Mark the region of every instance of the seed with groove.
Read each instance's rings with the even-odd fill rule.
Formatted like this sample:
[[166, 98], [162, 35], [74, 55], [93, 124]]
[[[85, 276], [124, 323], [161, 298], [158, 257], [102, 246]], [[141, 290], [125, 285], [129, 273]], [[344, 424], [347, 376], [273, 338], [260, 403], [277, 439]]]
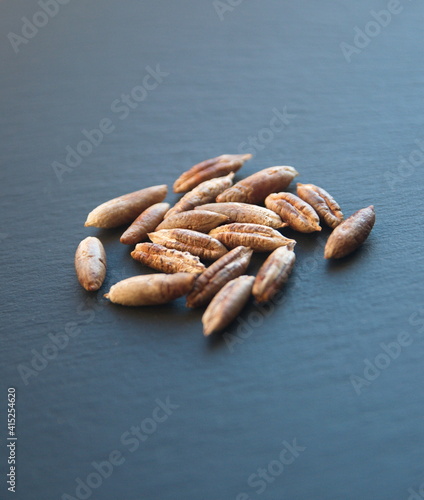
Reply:
[[135, 244], [147, 239], [148, 233], [154, 231], [158, 224], [162, 221], [165, 214], [171, 206], [167, 203], [158, 203], [148, 208], [140, 214], [126, 231], [122, 235], [120, 239], [121, 243], [129, 245]]
[[152, 243], [139, 243], [131, 254], [134, 259], [154, 269], [167, 273], [187, 272], [196, 274], [200, 274], [205, 270], [205, 266], [200, 261], [199, 257], [193, 255], [188, 252], [183, 252], [173, 249], [169, 249], [161, 245]]
[[334, 258], [340, 258], [346, 256], [358, 248], [368, 237], [375, 223], [375, 215], [374, 206], [371, 205], [356, 212], [334, 229], [327, 241], [324, 252], [325, 259]]
[[234, 223], [229, 225], [220, 226], [210, 232], [209, 234], [223, 243], [226, 247], [231, 248], [238, 246], [245, 246], [250, 248], [256, 252], [265, 252], [272, 251], [281, 246], [291, 245], [294, 246], [297, 241], [286, 238], [273, 228], [257, 224], [250, 224]]
[[311, 206], [294, 194], [286, 192], [282, 192], [278, 193], [274, 193], [268, 196], [265, 201], [266, 207], [277, 213], [283, 221], [287, 222], [289, 226], [299, 232], [308, 233], [321, 230], [319, 223], [319, 218], [316, 212]]
[[234, 155], [226, 154], [202, 162], [195, 165], [181, 175], [174, 183], [174, 192], [177, 193], [189, 191], [201, 183], [210, 179], [227, 175], [231, 172], [237, 172], [243, 165], [246, 161], [252, 158], [252, 154], [236, 154]]
[[333, 229], [339, 225], [343, 220], [343, 214], [338, 204], [328, 192], [318, 186], [311, 184], [305, 184], [297, 183], [297, 195], [303, 200], [313, 207], [317, 213], [326, 224]]
[[239, 314], [246, 304], [249, 298], [255, 278], [252, 276], [243, 275], [227, 283], [213, 299], [206, 310], [202, 318], [204, 330], [204, 335], [208, 336], [214, 333], [222, 330], [230, 324]]
[[164, 304], [169, 302], [188, 293], [192, 288], [195, 278], [195, 274], [185, 273], [177, 273], [175, 274], [155, 274], [136, 276], [123, 280], [112, 286], [108, 294], [104, 294], [111, 302], [127, 306], [140, 306]]
[[[202, 206], [198, 208], [215, 212], [226, 215], [230, 219], [226, 222], [247, 223], [251, 223], [269, 226], [276, 229], [287, 226], [276, 213], [268, 209], [255, 205], [245, 203], [233, 202], [228, 202], [224, 203], [213, 203]], [[194, 211], [198, 211], [197, 207]]]
[[78, 279], [81, 285], [88, 291], [96, 291], [101, 287], [104, 281], [106, 273], [106, 255], [104, 247], [100, 240], [95, 237], [88, 237], [81, 241], [76, 251], [75, 258], [75, 267]]
[[216, 198], [216, 202], [242, 202], [254, 204], [261, 204], [269, 194], [286, 189], [294, 178], [299, 174], [293, 167], [287, 166], [277, 166], [264, 169], [242, 180], [226, 190]]
[[244, 273], [249, 265], [253, 251], [243, 246], [239, 246], [226, 254], [207, 268], [205, 272], [196, 279], [192, 290], [187, 297], [187, 307], [200, 307], [208, 304], [215, 294], [228, 282]]
[[131, 223], [136, 219], [141, 212], [152, 205], [163, 201], [167, 194], [167, 185], [154, 186], [130, 193], [108, 201], [100, 205], [88, 214], [85, 226], [92, 226], [102, 228], [112, 228]]
[[211, 211], [202, 210], [203, 206], [199, 206], [199, 210], [192, 210], [185, 212], [177, 213], [168, 217], [156, 227], [156, 231], [164, 229], [169, 229], [178, 228], [189, 229], [207, 233], [219, 225], [228, 222], [230, 218], [225, 215]]
[[273, 252], [266, 260], [260, 269], [256, 277], [252, 292], [255, 297], [257, 302], [262, 303], [270, 300], [288, 279], [296, 260], [295, 254], [292, 248], [284, 247], [280, 247]]
[[167, 230], [161, 230], [153, 233], [149, 233], [149, 237], [153, 243], [157, 243], [169, 248], [173, 248], [182, 251], [187, 251], [204, 259], [211, 260], [216, 260], [228, 252], [227, 248], [218, 240], [206, 234], [195, 231], [184, 229], [171, 229]]
[[196, 207], [214, 201], [217, 196], [233, 184], [232, 180], [234, 176], [234, 172], [227, 175], [227, 176], [209, 180], [202, 183], [186, 194], [177, 202], [175, 206], [170, 209], [165, 216], [165, 219], [177, 213], [193, 210]]

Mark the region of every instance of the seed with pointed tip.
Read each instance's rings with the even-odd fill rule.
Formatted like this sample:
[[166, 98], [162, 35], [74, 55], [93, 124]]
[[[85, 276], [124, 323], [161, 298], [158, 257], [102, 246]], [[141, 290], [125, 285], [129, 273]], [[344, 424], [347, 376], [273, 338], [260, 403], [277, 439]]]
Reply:
[[324, 252], [325, 259], [334, 258], [341, 258], [347, 256], [359, 247], [368, 237], [375, 223], [375, 215], [374, 206], [371, 205], [356, 212], [334, 229], [327, 241]]
[[75, 258], [75, 267], [78, 279], [83, 288], [89, 291], [96, 291], [101, 287], [104, 281], [106, 273], [106, 255], [104, 247], [100, 240], [95, 237], [88, 237], [81, 241], [76, 251]]
[[218, 195], [233, 184], [232, 180], [234, 176], [234, 172], [227, 175], [227, 176], [209, 180], [202, 183], [186, 194], [177, 202], [175, 206], [170, 209], [165, 216], [165, 219], [177, 213], [193, 210], [194, 207], [213, 202]]
[[243, 275], [227, 283], [212, 300], [205, 312], [202, 318], [204, 330], [204, 335], [208, 336], [214, 333], [222, 330], [230, 324], [239, 314], [246, 304], [249, 298], [255, 278], [252, 276]]
[[129, 245], [135, 244], [147, 239], [149, 233], [155, 230], [158, 224], [162, 221], [165, 214], [169, 209], [170, 207], [169, 203], [156, 203], [142, 212], [122, 235], [120, 239], [121, 243]]
[[202, 162], [195, 165], [181, 175], [175, 182], [173, 187], [175, 193], [185, 192], [191, 190], [204, 181], [227, 175], [231, 172], [237, 172], [243, 165], [246, 161], [252, 158], [251, 154], [226, 154]]
[[168, 248], [172, 248], [181, 251], [186, 251], [201, 258], [209, 260], [216, 260], [228, 252], [227, 248], [218, 240], [206, 234], [195, 231], [184, 229], [171, 229], [169, 230], [161, 230], [153, 233], [149, 233], [149, 237], [153, 243], [156, 243], [164, 246]]
[[92, 226], [102, 228], [112, 228], [131, 223], [146, 209], [152, 205], [163, 201], [167, 194], [167, 185], [157, 185], [127, 194], [108, 201], [100, 205], [88, 214], [85, 226]]
[[215, 294], [228, 282], [244, 273], [249, 265], [253, 251], [240, 245], [223, 256], [206, 269], [206, 271], [196, 279], [192, 290], [187, 297], [187, 307], [200, 307], [208, 304]]
[[305, 184], [297, 183], [297, 195], [303, 200], [313, 207], [317, 213], [326, 224], [333, 229], [339, 225], [343, 220], [343, 214], [338, 204], [328, 192], [318, 186], [311, 184]]
[[127, 306], [143, 306], [163, 304], [167, 303], [188, 293], [192, 288], [195, 278], [195, 274], [185, 273], [177, 273], [175, 274], [156, 274], [136, 276], [123, 280], [112, 286], [109, 293], [104, 296], [114, 303]]
[[205, 270], [205, 266], [200, 261], [199, 257], [193, 255], [188, 252], [183, 252], [173, 249], [169, 249], [161, 245], [152, 243], [139, 243], [131, 254], [134, 259], [152, 268], [166, 273], [187, 272], [196, 274], [200, 274]]
[[274, 193], [268, 196], [265, 201], [266, 207], [277, 213], [283, 221], [287, 222], [290, 227], [299, 232], [308, 233], [321, 230], [319, 223], [319, 218], [316, 212], [311, 206], [294, 194], [286, 192], [282, 192], [278, 193]]
[[211, 211], [202, 210], [202, 206], [200, 206], [198, 210], [192, 210], [175, 214], [168, 217], [156, 227], [156, 231], [164, 229], [170, 229], [177, 228], [188, 229], [207, 233], [219, 225], [224, 223], [229, 222], [229, 218], [225, 215]]
[[268, 301], [273, 298], [277, 292], [288, 279], [295, 263], [296, 258], [293, 249], [286, 247], [280, 247], [273, 252], [266, 260], [258, 272], [255, 281], [252, 292], [257, 302], [260, 303]]
[[286, 189], [294, 178], [299, 174], [293, 167], [287, 166], [277, 166], [264, 169], [242, 180], [226, 190], [216, 198], [216, 202], [241, 202], [255, 204], [261, 204], [269, 194]]
[[229, 248], [233, 248], [241, 245], [250, 248], [256, 252], [265, 252], [272, 251], [281, 246], [289, 245], [294, 246], [297, 241], [286, 238], [273, 228], [257, 224], [250, 224], [235, 223], [221, 226], [220, 226], [208, 233]]
[[[266, 208], [255, 205], [245, 203], [233, 202], [226, 202], [222, 203], [213, 203], [204, 205], [198, 208], [226, 215], [229, 223], [235, 222], [238, 223], [251, 223], [269, 226], [276, 229], [287, 226], [276, 213]], [[196, 206], [195, 211], [199, 210]]]

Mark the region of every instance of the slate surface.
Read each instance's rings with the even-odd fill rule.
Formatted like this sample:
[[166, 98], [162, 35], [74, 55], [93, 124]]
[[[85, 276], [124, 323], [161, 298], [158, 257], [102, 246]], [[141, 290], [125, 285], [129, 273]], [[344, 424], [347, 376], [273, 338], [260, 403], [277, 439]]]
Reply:
[[[40, 500], [87, 498], [106, 500], [230, 500], [234, 499], [407, 500], [423, 481], [423, 252], [423, 35], [424, 6], [420, 1], [311, 1], [213, 2], [209, 0], [173, 2], [163, 0], [64, 2], [37, 32], [26, 26], [27, 43], [8, 34], [21, 34], [26, 18], [44, 24], [40, 4], [22, 0], [4, 0], [0, 5], [0, 50], [1, 198], [0, 249], [2, 274], [1, 305], [1, 499]], [[207, 341], [201, 335], [200, 311], [187, 311], [182, 300], [166, 307], [132, 310], [111, 306], [101, 296], [115, 281], [147, 270], [130, 259], [128, 248], [118, 243], [119, 232], [83, 228], [86, 213], [104, 200], [156, 183], [172, 183], [182, 170], [203, 159], [252, 147], [256, 157], [239, 172], [245, 176], [270, 165], [294, 165], [301, 173], [299, 181], [321, 184], [339, 200], [346, 214], [374, 203], [378, 221], [364, 249], [340, 264], [328, 264], [321, 256], [327, 234], [299, 236], [295, 273], [271, 315], [250, 306], [242, 316], [244, 323], [230, 329], [234, 343]], [[98, 235], [107, 247], [109, 274], [101, 293], [89, 296], [77, 285], [72, 260], [78, 242], [87, 235]], [[17, 494], [7, 492], [6, 388], [16, 386], [18, 419]], [[52, 167], [54, 161], [64, 164], [67, 145], [75, 149], [84, 136], [106, 118], [111, 129], [85, 158], [57, 176]], [[394, 360], [383, 349], [404, 332], [402, 349], [391, 346]], [[112, 458], [113, 469], [104, 463], [102, 478], [93, 466]], [[145, 76], [153, 69], [162, 71], [158, 84]], [[295, 441], [303, 449], [292, 454], [282, 451]], [[355, 391], [350, 377], [363, 377], [362, 385]], [[122, 103], [132, 91], [141, 102]], [[52, 334], [63, 343], [55, 350], [51, 346]], [[168, 402], [168, 415], [155, 408]], [[383, 368], [369, 370], [366, 360]], [[377, 15], [389, 6], [395, 13]], [[285, 123], [271, 120], [280, 113]], [[78, 478], [90, 487], [77, 487]], [[373, 36], [358, 35], [364, 28]]]

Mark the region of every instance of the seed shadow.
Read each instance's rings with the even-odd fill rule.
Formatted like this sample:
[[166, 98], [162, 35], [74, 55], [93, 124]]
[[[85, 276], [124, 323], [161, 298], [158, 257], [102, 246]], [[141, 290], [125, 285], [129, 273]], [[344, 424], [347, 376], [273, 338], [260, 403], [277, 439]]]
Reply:
[[367, 241], [357, 249], [353, 252], [345, 257], [338, 259], [328, 259], [327, 264], [327, 269], [329, 273], [333, 273], [343, 271], [348, 269], [352, 266], [358, 264], [358, 262], [363, 261], [373, 250], [373, 246], [371, 241]]

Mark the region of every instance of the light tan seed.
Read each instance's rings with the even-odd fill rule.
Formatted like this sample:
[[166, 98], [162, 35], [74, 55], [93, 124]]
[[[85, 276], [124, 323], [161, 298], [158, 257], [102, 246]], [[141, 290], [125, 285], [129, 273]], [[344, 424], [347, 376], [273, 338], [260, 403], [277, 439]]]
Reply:
[[85, 226], [92, 226], [102, 228], [112, 228], [127, 224], [132, 223], [138, 215], [147, 208], [156, 203], [163, 201], [167, 194], [167, 185], [158, 185], [130, 193], [108, 201], [100, 205], [88, 214]]
[[147, 239], [148, 233], [154, 231], [158, 224], [162, 221], [164, 216], [171, 206], [167, 203], [156, 203], [142, 212], [122, 235], [120, 239], [121, 243], [129, 245], [135, 244]]
[[244, 179], [217, 196], [216, 202], [241, 202], [255, 204], [261, 204], [269, 194], [286, 189], [294, 178], [299, 174], [293, 167], [287, 166], [277, 166], [264, 169]]
[[94, 237], [88, 237], [81, 241], [76, 251], [75, 258], [75, 267], [78, 279], [83, 288], [89, 291], [96, 291], [101, 287], [104, 281], [106, 273], [106, 255], [104, 247], [100, 240]]
[[270, 194], [266, 199], [265, 202], [266, 207], [277, 213], [283, 221], [287, 222], [289, 226], [299, 232], [308, 233], [316, 231], [321, 231], [318, 215], [312, 207], [294, 194], [285, 192]]
[[204, 336], [208, 336], [225, 328], [234, 321], [246, 304], [249, 298], [255, 278], [252, 276], [243, 275], [227, 283], [213, 299], [206, 310], [202, 318]]
[[287, 281], [295, 263], [296, 258], [293, 249], [288, 247], [281, 247], [277, 249], [269, 256], [260, 269], [256, 277], [252, 292], [257, 302], [261, 303], [271, 300], [277, 292], [283, 285]]
[[[226, 215], [228, 218], [228, 223], [236, 222], [237, 223], [251, 223], [269, 226], [276, 229], [287, 226], [276, 213], [268, 209], [255, 205], [245, 203], [233, 202], [228, 202], [226, 203], [213, 203], [202, 206], [198, 208], [215, 212]], [[197, 211], [198, 207], [194, 210]]]
[[325, 259], [334, 258], [341, 258], [346, 256], [358, 248], [368, 237], [375, 223], [375, 215], [374, 206], [370, 206], [356, 212], [334, 229], [327, 241], [324, 252]]
[[153, 243], [156, 243], [164, 246], [168, 248], [172, 248], [181, 251], [186, 251], [201, 258], [209, 260], [215, 260], [219, 258], [223, 255], [228, 252], [227, 248], [218, 240], [206, 234], [195, 231], [184, 229], [170, 229], [168, 230], [161, 230], [153, 233], [149, 233], [149, 237]]
[[248, 224], [235, 223], [221, 226], [220, 226], [208, 233], [229, 248], [233, 248], [242, 245], [250, 248], [256, 252], [267, 252], [272, 251], [281, 246], [291, 245], [294, 246], [297, 241], [286, 238], [273, 228], [266, 226], [255, 224]]
[[191, 191], [186, 194], [177, 202], [175, 206], [170, 209], [165, 216], [165, 219], [177, 213], [188, 211], [194, 209], [194, 207], [202, 205], [214, 201], [216, 197], [226, 189], [232, 185], [232, 180], [234, 176], [234, 172], [227, 175], [227, 176], [214, 179], [203, 182]]
[[188, 273], [201, 274], [206, 268], [200, 261], [199, 257], [193, 255], [187, 252], [183, 252], [173, 249], [169, 249], [161, 245], [150, 243], [139, 243], [131, 254], [134, 259], [154, 269], [167, 273], [188, 272]]
[[179, 193], [189, 191], [204, 181], [227, 175], [231, 172], [237, 172], [243, 165], [246, 161], [252, 158], [252, 154], [238, 154], [232, 155], [226, 154], [207, 160], [195, 165], [181, 175], [174, 183], [174, 192]]
[[127, 306], [145, 306], [163, 304], [167, 303], [177, 298], [187, 294], [192, 288], [195, 278], [195, 274], [185, 273], [178, 273], [174, 274], [155, 274], [136, 276], [123, 280], [112, 286], [108, 294], [104, 294], [111, 302]]
[[342, 213], [339, 205], [329, 193], [323, 189], [313, 184], [305, 184], [297, 183], [297, 195], [303, 200], [313, 207], [317, 213], [326, 224], [333, 229], [339, 225], [343, 220], [343, 213]]
[[249, 265], [253, 251], [243, 246], [239, 246], [226, 254], [207, 268], [205, 272], [196, 279], [192, 290], [187, 297], [187, 307], [200, 307], [208, 304], [215, 294], [228, 282], [244, 273]]
[[175, 214], [168, 217], [156, 227], [156, 231], [164, 229], [183, 228], [207, 233], [219, 225], [228, 222], [230, 218], [225, 215], [211, 211], [202, 210], [202, 206], [200, 206], [198, 210], [192, 210]]

